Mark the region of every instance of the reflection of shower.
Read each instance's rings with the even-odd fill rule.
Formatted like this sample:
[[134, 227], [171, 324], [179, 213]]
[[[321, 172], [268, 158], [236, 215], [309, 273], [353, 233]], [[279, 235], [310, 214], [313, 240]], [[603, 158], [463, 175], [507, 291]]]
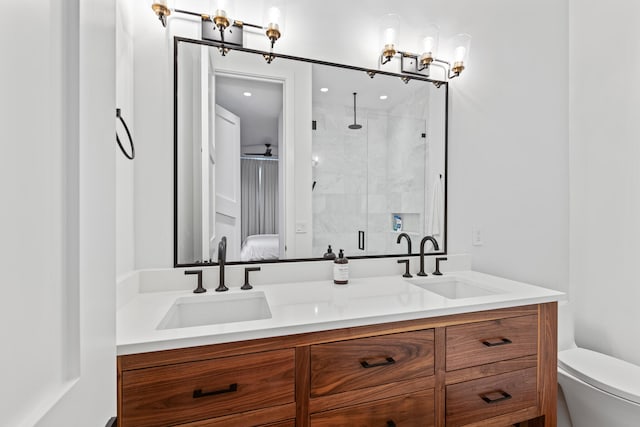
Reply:
[[362, 125], [356, 123], [356, 99], [357, 93], [355, 92], [353, 93], [354, 99], [354, 123], [348, 126], [349, 128], [354, 130], [361, 129], [362, 127]]

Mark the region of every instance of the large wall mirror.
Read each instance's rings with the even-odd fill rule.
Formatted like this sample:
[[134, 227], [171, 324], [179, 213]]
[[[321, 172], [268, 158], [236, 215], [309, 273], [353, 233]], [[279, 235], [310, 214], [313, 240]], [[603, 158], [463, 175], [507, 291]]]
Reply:
[[405, 83], [397, 74], [377, 72], [373, 78], [364, 69], [279, 55], [269, 65], [259, 52], [237, 48], [222, 56], [217, 47], [204, 42], [175, 38], [175, 266], [217, 262], [218, 243], [224, 235], [227, 239], [227, 262], [259, 262], [322, 259], [330, 244], [335, 252], [343, 248], [347, 257], [396, 256], [408, 254], [406, 239], [397, 244], [401, 232], [412, 238], [412, 253], [418, 253], [420, 240], [427, 234], [436, 238], [440, 250], [427, 246], [429, 253], [446, 253], [447, 104], [448, 84], [435, 84], [419, 75]]

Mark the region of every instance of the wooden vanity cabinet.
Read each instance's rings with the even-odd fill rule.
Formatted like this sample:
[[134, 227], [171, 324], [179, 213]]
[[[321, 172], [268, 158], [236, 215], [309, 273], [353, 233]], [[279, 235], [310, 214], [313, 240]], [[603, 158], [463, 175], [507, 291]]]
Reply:
[[503, 427], [526, 422], [525, 426], [556, 426], [556, 309], [556, 303], [542, 304], [270, 338], [123, 356], [118, 356], [118, 422], [120, 427], [169, 426], [191, 427], [250, 426], [289, 427], [368, 426], [464, 426]]

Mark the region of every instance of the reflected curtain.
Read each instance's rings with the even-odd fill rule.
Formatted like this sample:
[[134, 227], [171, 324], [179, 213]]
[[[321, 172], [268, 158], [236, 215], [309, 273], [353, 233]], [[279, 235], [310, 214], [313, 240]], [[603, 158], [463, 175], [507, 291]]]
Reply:
[[242, 222], [241, 227], [242, 239], [243, 243], [247, 236], [259, 234], [278, 234], [278, 161], [255, 159], [241, 159], [241, 195], [242, 201], [241, 214]]

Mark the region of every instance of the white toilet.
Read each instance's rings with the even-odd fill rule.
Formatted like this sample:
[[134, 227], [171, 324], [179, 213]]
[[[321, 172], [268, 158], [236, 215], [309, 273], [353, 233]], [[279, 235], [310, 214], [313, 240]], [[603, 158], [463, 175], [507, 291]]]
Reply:
[[[573, 337], [573, 325], [571, 307], [566, 303], [560, 303], [558, 317], [558, 349], [558, 381], [559, 385], [558, 426], [589, 427], [640, 427], [640, 367], [600, 353], [576, 347]], [[565, 400], [571, 424], [563, 411]]]

